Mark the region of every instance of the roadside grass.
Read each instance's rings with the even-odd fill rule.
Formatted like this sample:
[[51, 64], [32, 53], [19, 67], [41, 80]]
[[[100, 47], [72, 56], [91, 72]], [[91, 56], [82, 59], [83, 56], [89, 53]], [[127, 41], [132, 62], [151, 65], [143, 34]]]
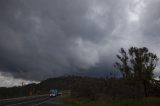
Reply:
[[70, 96], [65, 96], [63, 97], [64, 103], [68, 106], [160, 106], [160, 98], [152, 97], [145, 98], [139, 99], [128, 99], [124, 100], [123, 98], [123, 100], [115, 99], [103, 98], [96, 100], [92, 101], [88, 99], [80, 98], [74, 98]]

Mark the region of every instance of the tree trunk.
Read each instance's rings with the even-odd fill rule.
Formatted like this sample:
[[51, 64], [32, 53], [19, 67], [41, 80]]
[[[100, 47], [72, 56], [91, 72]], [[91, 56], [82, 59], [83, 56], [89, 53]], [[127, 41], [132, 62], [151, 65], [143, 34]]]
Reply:
[[146, 81], [144, 79], [143, 81], [144, 93], [145, 97], [147, 97], [148, 96], [147, 85]]

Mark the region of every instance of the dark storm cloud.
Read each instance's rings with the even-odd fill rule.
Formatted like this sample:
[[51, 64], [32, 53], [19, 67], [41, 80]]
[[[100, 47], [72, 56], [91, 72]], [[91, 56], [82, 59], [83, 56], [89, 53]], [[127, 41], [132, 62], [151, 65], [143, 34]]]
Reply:
[[147, 5], [141, 16], [141, 24], [142, 32], [144, 36], [148, 36], [146, 38], [152, 39], [153, 42], [158, 41], [159, 43], [160, 37], [160, 29], [159, 31], [160, 27], [160, 12], [158, 11], [160, 8], [160, 1], [158, 0], [151, 0], [146, 3]]
[[[138, 4], [137, 2], [142, 0], [132, 0], [134, 1], [126, 0], [67, 0], [63, 1], [57, 0], [11, 0], [1, 0], [0, 3], [0, 68], [1, 72], [5, 72], [9, 73], [16, 78], [19, 78], [35, 80], [40, 80], [49, 77], [54, 77], [62, 75], [67, 75], [74, 74], [83, 75], [102, 76], [115, 70], [113, 68], [113, 64], [115, 60], [115, 55], [120, 47], [124, 47], [126, 48], [134, 45], [139, 46], [144, 44], [140, 41], [143, 41], [143, 36], [139, 28], [143, 27], [144, 33], [148, 33], [149, 30], [143, 26], [143, 22], [149, 19], [137, 20], [143, 16], [139, 16], [135, 13], [130, 14]], [[150, 30], [157, 30], [151, 27]], [[147, 6], [151, 3], [148, 3]], [[142, 25], [139, 25], [140, 22]], [[156, 9], [152, 11], [156, 11]]]

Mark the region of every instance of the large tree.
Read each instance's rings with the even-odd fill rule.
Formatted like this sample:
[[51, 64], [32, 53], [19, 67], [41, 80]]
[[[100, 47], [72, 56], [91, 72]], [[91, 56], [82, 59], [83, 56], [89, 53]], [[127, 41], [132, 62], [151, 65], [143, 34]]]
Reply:
[[122, 47], [120, 51], [120, 52], [117, 56], [117, 57], [119, 60], [119, 61], [115, 63], [115, 67], [119, 69], [121, 72], [123, 76], [123, 78], [133, 78], [137, 81], [142, 83], [140, 84], [143, 84], [144, 88], [145, 96], [147, 96], [147, 86], [152, 79], [153, 77], [153, 71], [156, 67], [158, 60], [158, 56], [157, 58], [156, 54], [149, 52], [148, 48], [144, 47], [140, 48], [135, 47], [130, 47], [127, 53]]

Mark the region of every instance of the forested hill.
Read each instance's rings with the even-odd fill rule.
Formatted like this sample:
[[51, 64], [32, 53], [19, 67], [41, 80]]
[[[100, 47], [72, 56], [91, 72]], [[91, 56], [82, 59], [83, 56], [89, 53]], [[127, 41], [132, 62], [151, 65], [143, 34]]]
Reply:
[[[7, 88], [4, 87], [0, 88], [0, 98], [10, 98], [23, 96], [27, 96], [36, 95], [45, 94], [49, 93], [49, 90], [55, 88], [59, 90], [60, 91], [66, 90], [70, 90], [71, 91], [71, 95], [75, 97], [86, 97], [91, 99], [95, 99], [97, 97], [101, 95], [102, 96], [113, 97], [113, 98], [117, 97], [124, 98], [134, 98], [141, 97], [145, 96], [143, 85], [137, 81], [133, 79], [115, 78], [97, 78], [89, 77], [71, 76], [65, 76], [61, 77], [55, 78], [50, 78], [42, 81], [38, 84], [31, 84], [22, 86]], [[160, 82], [153, 79], [147, 88], [148, 97], [149, 96], [160, 96]]]
[[0, 89], [0, 98], [10, 98], [15, 97], [26, 96], [35, 95], [44, 94], [48, 93], [50, 89], [55, 88], [59, 90], [69, 90], [74, 89], [78, 87], [81, 88], [78, 86], [85, 86], [87, 87], [94, 84], [95, 85], [104, 85], [104, 79], [102, 78], [94, 78], [88, 77], [72, 76], [64, 76], [62, 77], [54, 78], [50, 78], [42, 81], [38, 84], [36, 84], [34, 83], [22, 86], [8, 87], [10, 88], [2, 87]]

